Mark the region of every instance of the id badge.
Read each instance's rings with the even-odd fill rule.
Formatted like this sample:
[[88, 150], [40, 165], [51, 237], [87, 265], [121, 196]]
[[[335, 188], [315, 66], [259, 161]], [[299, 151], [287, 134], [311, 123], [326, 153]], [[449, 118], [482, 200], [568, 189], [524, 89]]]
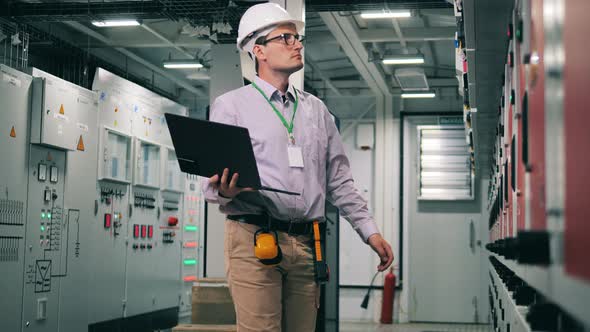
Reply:
[[291, 167], [300, 168], [304, 168], [302, 151], [301, 147], [289, 145], [288, 147], [288, 151], [289, 165]]

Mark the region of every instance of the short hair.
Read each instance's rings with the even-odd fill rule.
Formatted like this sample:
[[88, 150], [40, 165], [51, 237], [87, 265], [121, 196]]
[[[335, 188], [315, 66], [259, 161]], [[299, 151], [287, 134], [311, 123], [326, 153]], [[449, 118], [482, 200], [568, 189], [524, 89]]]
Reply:
[[[255, 45], [265, 45], [263, 44], [266, 38], [266, 35], [258, 37], [255, 41]], [[253, 53], [255, 65], [255, 70], [256, 74], [258, 74], [259, 64], [256, 56]]]

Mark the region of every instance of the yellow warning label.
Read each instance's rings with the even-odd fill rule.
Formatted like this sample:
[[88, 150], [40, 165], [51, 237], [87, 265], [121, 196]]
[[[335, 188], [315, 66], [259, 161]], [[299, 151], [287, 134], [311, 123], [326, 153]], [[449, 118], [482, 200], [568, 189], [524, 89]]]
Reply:
[[114, 121], [114, 126], [117, 127], [118, 123], [117, 124], [117, 120]]
[[82, 151], [84, 151], [85, 150], [84, 145], [83, 138], [81, 134], [77, 145], [77, 150]]
[[64, 108], [63, 104], [61, 104], [59, 112], [59, 114], [62, 114], [63, 116], [64, 112]]
[[10, 137], [14, 137], [12, 138], [16, 137], [16, 134], [14, 126], [12, 126], [10, 133]]

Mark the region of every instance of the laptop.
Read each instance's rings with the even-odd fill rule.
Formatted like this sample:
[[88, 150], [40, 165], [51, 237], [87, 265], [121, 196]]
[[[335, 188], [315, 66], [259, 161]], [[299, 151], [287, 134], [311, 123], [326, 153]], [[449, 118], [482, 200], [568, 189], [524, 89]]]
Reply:
[[171, 136], [180, 168], [184, 172], [209, 178], [216, 174], [221, 175], [225, 167], [229, 169], [230, 177], [235, 173], [239, 174], [237, 187], [250, 187], [254, 189], [275, 192], [290, 195], [299, 195], [301, 194], [279, 189], [262, 186], [250, 138], [248, 129], [242, 127], [197, 119], [166, 113], [165, 116]]

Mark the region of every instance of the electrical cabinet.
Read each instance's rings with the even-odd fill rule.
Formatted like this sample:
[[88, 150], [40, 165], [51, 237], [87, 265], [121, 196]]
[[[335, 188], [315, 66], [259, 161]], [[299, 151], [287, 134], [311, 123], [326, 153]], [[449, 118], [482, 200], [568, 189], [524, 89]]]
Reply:
[[[116, 203], [117, 199], [125, 203], [124, 207], [105, 214], [105, 224], [114, 225], [117, 217], [121, 215], [125, 218], [118, 232], [126, 240], [117, 249], [117, 255], [125, 258], [119, 262], [117, 270], [123, 268], [125, 278], [116, 282], [124, 289], [110, 300], [104, 299], [113, 310], [95, 321], [122, 318], [137, 319], [147, 314], [178, 307], [181, 301], [181, 228], [184, 210], [184, 177], [179, 169], [164, 116], [165, 111], [186, 116], [186, 109], [177, 104], [102, 69], [98, 69], [93, 86], [99, 96], [101, 134], [105, 147], [99, 155], [99, 176], [101, 185], [108, 184], [107, 192], [120, 195], [110, 201]], [[113, 241], [122, 242], [120, 238]]]
[[515, 2], [508, 28], [507, 50], [498, 125], [493, 159], [495, 164], [491, 171], [490, 220], [490, 243], [485, 246], [490, 252], [490, 304], [494, 329], [500, 331], [585, 331], [590, 324], [586, 310], [590, 296], [590, 276], [586, 256], [590, 228], [586, 226], [588, 181], [584, 175], [588, 158], [585, 152], [590, 139], [584, 126], [586, 117], [584, 107], [589, 101], [583, 87], [588, 85], [588, 66], [584, 56], [582, 30], [589, 25], [581, 14], [590, 8], [589, 3], [582, 1], [544, 0], [523, 0]]
[[[100, 69], [95, 76], [94, 93], [32, 67], [26, 74], [0, 64], [0, 98], [6, 111], [0, 112], [0, 146], [6, 156], [0, 174], [0, 269], [4, 281], [1, 285], [0, 309], [6, 316], [0, 323], [1, 331], [112, 331], [131, 325], [154, 329], [170, 327], [177, 321], [180, 306], [190, 313], [190, 297], [183, 297], [198, 275], [200, 235], [199, 226], [202, 206], [196, 178], [187, 178], [179, 169], [165, 120], [164, 111], [186, 116], [186, 108]], [[193, 193], [185, 198], [185, 191]]]
[[[4, 65], [0, 65], [0, 99], [2, 103], [2, 110], [0, 114], [0, 149], [4, 156], [0, 166], [0, 270], [2, 277], [0, 284], [0, 311], [5, 319], [0, 319], [0, 331], [20, 331], [22, 319], [22, 299], [25, 246], [25, 229], [27, 221], [27, 188], [26, 184], [29, 177], [29, 112], [31, 104], [32, 77]], [[38, 179], [47, 174], [47, 169], [43, 169], [43, 175], [39, 174]], [[40, 214], [35, 219], [39, 222]], [[42, 200], [44, 192], [40, 192]]]

